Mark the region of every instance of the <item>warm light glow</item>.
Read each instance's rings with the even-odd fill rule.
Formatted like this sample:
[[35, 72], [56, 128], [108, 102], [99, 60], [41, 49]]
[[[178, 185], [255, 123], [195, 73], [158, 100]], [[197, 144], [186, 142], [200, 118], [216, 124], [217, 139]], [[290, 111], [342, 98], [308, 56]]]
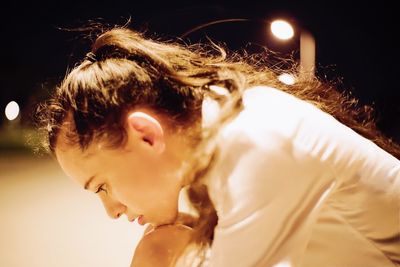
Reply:
[[14, 101], [12, 101], [8, 103], [5, 109], [5, 115], [7, 119], [11, 121], [12, 120], [16, 119], [18, 117], [20, 109], [19, 110], [19, 105]]
[[294, 76], [294, 75], [286, 73], [282, 73], [284, 74], [279, 75], [278, 80], [287, 85], [293, 85], [296, 81], [295, 77]]
[[275, 36], [280, 39], [285, 40], [292, 38], [294, 35], [294, 31], [292, 25], [287, 22], [283, 20], [276, 20], [271, 23], [271, 30], [274, 35]]

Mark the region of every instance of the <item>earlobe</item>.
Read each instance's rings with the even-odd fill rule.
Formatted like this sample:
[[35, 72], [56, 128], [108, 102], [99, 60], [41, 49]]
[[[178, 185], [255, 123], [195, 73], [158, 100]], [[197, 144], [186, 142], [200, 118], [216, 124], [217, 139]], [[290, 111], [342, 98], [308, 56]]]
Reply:
[[165, 147], [164, 132], [162, 127], [158, 120], [147, 113], [136, 111], [129, 114], [127, 120], [128, 120], [128, 124], [131, 130], [138, 132], [141, 136], [142, 140], [147, 143], [154, 148], [157, 153], [161, 153], [164, 151]]

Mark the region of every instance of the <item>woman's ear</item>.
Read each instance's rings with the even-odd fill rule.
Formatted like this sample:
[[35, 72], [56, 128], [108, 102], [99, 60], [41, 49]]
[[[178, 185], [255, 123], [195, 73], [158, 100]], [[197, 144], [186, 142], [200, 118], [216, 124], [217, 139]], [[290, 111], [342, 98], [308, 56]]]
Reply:
[[147, 113], [137, 111], [129, 113], [127, 118], [128, 122], [128, 127], [129, 127], [128, 131], [132, 130], [137, 132], [142, 140], [151, 146], [156, 152], [160, 154], [164, 151], [165, 147], [165, 141], [164, 132], [161, 125], [157, 119]]

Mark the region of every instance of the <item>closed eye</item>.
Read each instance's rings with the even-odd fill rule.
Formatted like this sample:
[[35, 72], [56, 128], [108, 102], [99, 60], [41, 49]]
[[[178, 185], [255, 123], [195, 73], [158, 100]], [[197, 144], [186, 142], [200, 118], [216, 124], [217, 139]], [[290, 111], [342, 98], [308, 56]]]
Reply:
[[97, 194], [101, 191], [103, 191], [107, 193], [107, 191], [104, 187], [105, 184], [101, 184], [103, 185], [100, 185], [95, 193]]

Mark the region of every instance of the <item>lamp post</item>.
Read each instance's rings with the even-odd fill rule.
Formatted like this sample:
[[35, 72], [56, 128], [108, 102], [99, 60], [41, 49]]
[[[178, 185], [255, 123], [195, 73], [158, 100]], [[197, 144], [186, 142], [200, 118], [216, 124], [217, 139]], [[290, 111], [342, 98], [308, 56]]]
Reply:
[[302, 30], [300, 34], [300, 63], [299, 76], [302, 78], [313, 78], [315, 74], [315, 60], [316, 48], [315, 39], [313, 35], [309, 32], [305, 30]]

